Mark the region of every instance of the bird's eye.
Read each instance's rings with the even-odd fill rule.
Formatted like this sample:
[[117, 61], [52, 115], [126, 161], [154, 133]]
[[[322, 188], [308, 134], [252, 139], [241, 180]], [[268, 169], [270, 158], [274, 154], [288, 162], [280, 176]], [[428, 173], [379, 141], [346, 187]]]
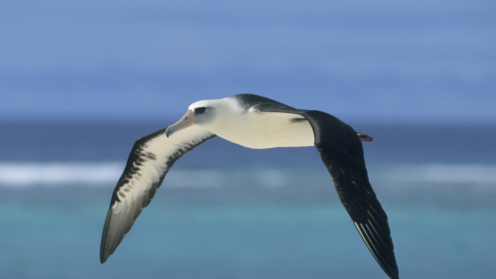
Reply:
[[204, 113], [206, 111], [206, 107], [198, 107], [200, 108], [195, 108], [194, 113], [196, 115]]

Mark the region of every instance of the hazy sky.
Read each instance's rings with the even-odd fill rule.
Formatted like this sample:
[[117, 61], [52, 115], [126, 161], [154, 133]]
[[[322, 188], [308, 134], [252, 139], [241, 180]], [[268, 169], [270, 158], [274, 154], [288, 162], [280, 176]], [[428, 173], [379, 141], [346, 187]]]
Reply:
[[207, 1], [21, 1], [0, 2], [0, 118], [9, 120], [30, 119], [98, 120], [107, 121], [156, 119], [182, 116], [189, 104], [200, 99], [220, 98], [240, 93], [253, 93], [269, 97], [299, 108], [323, 110], [344, 119], [365, 119], [373, 121], [472, 122], [496, 123], [496, 1], [481, 1]]

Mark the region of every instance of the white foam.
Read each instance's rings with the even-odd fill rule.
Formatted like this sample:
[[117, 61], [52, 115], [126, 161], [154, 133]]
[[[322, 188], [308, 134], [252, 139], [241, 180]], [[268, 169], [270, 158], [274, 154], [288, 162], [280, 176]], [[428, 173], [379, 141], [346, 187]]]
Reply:
[[[496, 165], [458, 164], [388, 164], [380, 165], [370, 164], [368, 167], [374, 189], [387, 188], [401, 192], [413, 187], [418, 190], [435, 184], [446, 187], [463, 184], [469, 185], [472, 191], [490, 193], [496, 192]], [[120, 177], [125, 166], [124, 162], [89, 162], [17, 163], [1, 162], [0, 167], [0, 187], [19, 188], [41, 186], [54, 186], [58, 187], [76, 184], [84, 186], [99, 186], [114, 187]], [[253, 185], [265, 187], [282, 187], [292, 185], [331, 185], [332, 181], [327, 172], [322, 169], [314, 170], [310, 169], [296, 173], [292, 170], [281, 168], [255, 168], [244, 169], [195, 169], [173, 168], [168, 174], [162, 187], [185, 188], [246, 187]]]
[[47, 163], [5, 163], [0, 163], [0, 185], [16, 187], [35, 185], [55, 186], [64, 184], [81, 183], [92, 185], [99, 185], [107, 183], [115, 183], [122, 173], [124, 166], [123, 164], [114, 162], [98, 163], [67, 162]]
[[420, 164], [416, 165], [407, 164], [403, 165], [394, 165], [384, 166], [382, 173], [385, 179], [399, 181], [422, 182], [447, 183], [466, 183], [489, 184], [496, 184], [496, 166], [490, 165], [468, 164]]
[[[115, 186], [124, 169], [125, 164], [116, 162], [80, 162], [24, 163], [12, 163], [4, 162], [0, 164], [0, 187], [10, 187], [17, 188], [41, 186], [58, 186], [56, 187], [78, 184], [84, 186]], [[287, 181], [287, 171], [277, 169], [257, 170], [256, 171], [245, 169], [241, 170], [213, 169], [187, 169], [173, 168], [168, 174], [162, 187], [181, 188], [206, 188], [239, 186], [247, 184], [254, 184], [269, 187], [280, 187], [285, 185]]]
[[421, 192], [444, 191], [445, 194], [453, 191], [461, 193], [480, 195], [492, 195], [496, 194], [496, 165], [468, 164], [396, 164], [394, 165], [382, 165], [374, 176], [384, 181], [379, 186], [387, 188], [389, 192], [403, 192], [414, 191]]

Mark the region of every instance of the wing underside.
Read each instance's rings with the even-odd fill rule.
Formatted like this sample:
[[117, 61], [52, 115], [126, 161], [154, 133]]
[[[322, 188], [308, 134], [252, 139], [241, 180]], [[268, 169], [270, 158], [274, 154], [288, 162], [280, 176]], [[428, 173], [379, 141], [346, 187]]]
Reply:
[[115, 250], [132, 226], [144, 207], [148, 205], [153, 197], [157, 189], [161, 184], [167, 173], [177, 159], [203, 142], [215, 136], [215, 135], [196, 126], [192, 126], [187, 129], [181, 130], [169, 138], [165, 134], [166, 128], [137, 140], [132, 149], [123, 173], [116, 186], [113, 193], [110, 206], [105, 223], [101, 242], [100, 259], [103, 264], [107, 259]]

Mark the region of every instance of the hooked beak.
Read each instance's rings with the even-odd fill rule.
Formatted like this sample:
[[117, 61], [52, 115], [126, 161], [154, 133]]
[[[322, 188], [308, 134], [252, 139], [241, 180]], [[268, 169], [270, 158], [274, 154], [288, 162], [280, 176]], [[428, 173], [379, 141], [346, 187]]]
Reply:
[[186, 114], [177, 122], [171, 126], [167, 127], [165, 132], [167, 137], [171, 136], [174, 133], [178, 131], [188, 127], [194, 124], [196, 118], [193, 111], [192, 110], [188, 110]]

